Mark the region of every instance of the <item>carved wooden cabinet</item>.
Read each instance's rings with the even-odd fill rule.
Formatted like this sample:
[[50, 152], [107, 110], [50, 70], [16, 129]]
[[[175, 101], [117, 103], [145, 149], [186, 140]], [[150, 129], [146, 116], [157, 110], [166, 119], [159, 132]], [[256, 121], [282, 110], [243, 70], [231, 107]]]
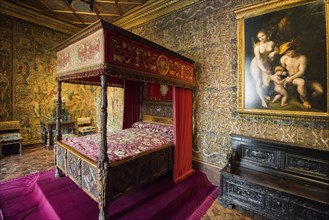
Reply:
[[269, 219], [329, 219], [329, 152], [293, 146], [285, 143], [234, 135], [232, 135], [232, 144], [233, 152], [232, 163], [227, 165], [221, 172], [221, 189], [220, 202], [223, 206], [232, 208], [237, 206]]

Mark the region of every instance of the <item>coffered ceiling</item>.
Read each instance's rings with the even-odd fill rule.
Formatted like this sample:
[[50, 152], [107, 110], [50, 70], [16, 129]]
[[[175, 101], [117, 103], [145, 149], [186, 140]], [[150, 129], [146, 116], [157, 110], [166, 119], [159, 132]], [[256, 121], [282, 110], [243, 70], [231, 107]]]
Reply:
[[[99, 19], [102, 19], [108, 22], [112, 23], [117, 20], [121, 18], [122, 16], [132, 12], [138, 10], [148, 4], [149, 5], [155, 2], [157, 0], [95, 0], [89, 3], [90, 0], [75, 0], [71, 1], [63, 0], [9, 0], [7, 1], [19, 5], [23, 7], [29, 8], [37, 11], [48, 16], [57, 18], [70, 23], [83, 26], [86, 26], [94, 22]], [[92, 6], [92, 12], [90, 9], [90, 3]]]
[[[0, 0], [0, 12], [12, 16], [31, 21], [29, 17], [33, 17], [37, 20], [42, 20], [46, 21], [53, 26], [49, 19], [56, 19], [63, 25], [70, 25], [75, 29], [81, 29], [100, 19], [119, 26], [123, 28], [128, 29], [146, 22], [160, 17], [201, 1], [202, 0]], [[59, 27], [64, 31], [62, 27]]]

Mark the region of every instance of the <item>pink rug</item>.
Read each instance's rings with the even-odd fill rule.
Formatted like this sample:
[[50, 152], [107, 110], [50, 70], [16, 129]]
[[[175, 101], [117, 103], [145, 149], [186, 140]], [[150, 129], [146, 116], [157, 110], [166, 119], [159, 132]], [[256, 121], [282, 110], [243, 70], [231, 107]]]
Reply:
[[[58, 180], [54, 179], [54, 170], [50, 170], [2, 182], [0, 182], [0, 219], [10, 220], [11, 219], [31, 219], [36, 220], [65, 219], [72, 220], [77, 219], [81, 220], [86, 219], [98, 219], [98, 204], [84, 192], [73, 182], [68, 177], [64, 177]], [[200, 172], [195, 172], [185, 180], [176, 184], [169, 178], [161, 178], [134, 190], [119, 198], [112, 202], [109, 207], [110, 219], [199, 219], [204, 215], [213, 202], [219, 196], [219, 189], [210, 183], [205, 175]]]

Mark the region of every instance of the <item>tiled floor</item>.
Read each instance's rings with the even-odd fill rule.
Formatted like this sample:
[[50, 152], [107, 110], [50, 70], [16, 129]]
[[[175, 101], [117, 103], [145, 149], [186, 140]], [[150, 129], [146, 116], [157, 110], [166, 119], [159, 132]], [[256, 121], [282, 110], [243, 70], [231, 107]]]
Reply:
[[36, 172], [50, 169], [54, 167], [53, 158], [54, 160], [54, 154], [53, 150], [47, 150], [41, 145], [34, 145], [29, 147], [23, 146], [23, 150], [21, 155], [17, 154], [10, 155], [1, 157], [0, 160], [0, 181], [1, 181], [17, 177]]
[[[23, 151], [21, 155], [18, 154], [7, 156], [0, 158], [0, 181], [2, 181], [13, 178], [36, 172], [50, 169], [54, 167], [53, 163], [54, 155], [53, 150], [47, 150], [41, 145], [36, 145], [29, 147], [23, 147]], [[251, 218], [244, 216], [235, 210], [227, 209], [219, 205], [218, 201], [215, 201], [201, 220], [251, 220]]]

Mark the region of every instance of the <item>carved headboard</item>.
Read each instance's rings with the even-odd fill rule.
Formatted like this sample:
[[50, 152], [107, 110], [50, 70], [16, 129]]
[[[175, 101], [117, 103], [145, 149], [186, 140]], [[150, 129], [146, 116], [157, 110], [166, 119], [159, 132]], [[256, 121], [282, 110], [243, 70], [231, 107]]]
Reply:
[[142, 121], [147, 122], [157, 123], [160, 124], [173, 125], [173, 119], [169, 117], [163, 117], [148, 115], [143, 115]]
[[143, 85], [142, 102], [142, 114], [145, 115], [152, 115], [162, 117], [173, 117], [173, 88], [174, 87], [161, 84], [151, 83], [144, 83]]

